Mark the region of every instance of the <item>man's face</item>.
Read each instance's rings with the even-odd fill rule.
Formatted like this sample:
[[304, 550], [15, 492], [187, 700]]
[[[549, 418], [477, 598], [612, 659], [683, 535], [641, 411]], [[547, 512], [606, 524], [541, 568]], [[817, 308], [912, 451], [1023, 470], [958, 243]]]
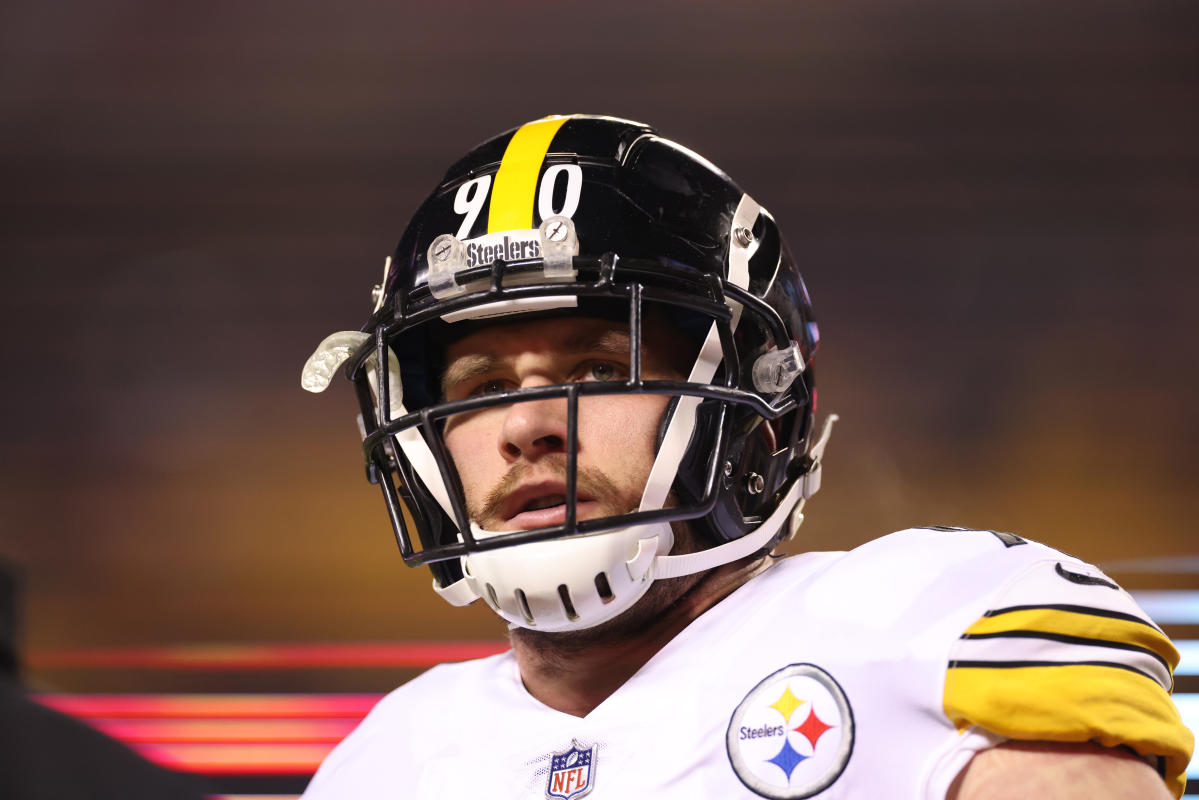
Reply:
[[[445, 439], [463, 485], [471, 518], [485, 530], [512, 531], [560, 524], [565, 521], [567, 406], [565, 398], [508, 404], [452, 417], [446, 421]], [[558, 318], [502, 324], [476, 331], [453, 343], [448, 349], [442, 388], [446, 401], [494, 392], [576, 382], [627, 380], [629, 372], [629, 338], [626, 324], [591, 318]], [[668, 396], [648, 394], [616, 394], [580, 398], [578, 426], [578, 520], [636, 511], [655, 455], [655, 441]], [[647, 322], [643, 338], [642, 373], [644, 379], [682, 380], [688, 358], [683, 339], [652, 320]]]

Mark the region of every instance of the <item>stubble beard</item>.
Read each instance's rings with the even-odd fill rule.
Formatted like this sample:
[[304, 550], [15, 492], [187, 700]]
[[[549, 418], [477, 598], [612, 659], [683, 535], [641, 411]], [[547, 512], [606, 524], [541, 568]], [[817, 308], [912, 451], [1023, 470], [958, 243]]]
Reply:
[[[468, 510], [471, 517], [485, 530], [502, 530], [502, 511], [509, 495], [531, 472], [539, 475], [552, 474], [565, 482], [568, 473], [566, 456], [550, 455], [541, 459], [537, 467], [530, 466], [527, 462], [518, 462], [477, 502], [468, 499]], [[633, 487], [618, 485], [602, 471], [595, 468], [576, 464], [576, 492], [578, 496], [591, 498], [599, 503], [606, 515], [624, 513], [636, 508], [637, 500], [632, 498], [636, 491]]]

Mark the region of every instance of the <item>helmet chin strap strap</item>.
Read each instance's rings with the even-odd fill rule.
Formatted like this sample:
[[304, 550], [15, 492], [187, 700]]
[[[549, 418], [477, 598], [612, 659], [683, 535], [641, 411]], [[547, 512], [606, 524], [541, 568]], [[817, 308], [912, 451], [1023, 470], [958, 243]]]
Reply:
[[832, 426], [840, 418], [836, 415], [830, 415], [825, 421], [820, 437], [810, 449], [809, 454], [813, 461], [812, 467], [791, 488], [773, 513], [756, 529], [743, 537], [712, 548], [693, 553], [677, 555], [661, 555], [656, 559], [654, 574], [655, 579], [673, 578], [701, 572], [738, 560], [767, 546], [793, 513], [800, 514], [804, 502], [818, 491], [821, 480], [823, 452], [831, 435]]

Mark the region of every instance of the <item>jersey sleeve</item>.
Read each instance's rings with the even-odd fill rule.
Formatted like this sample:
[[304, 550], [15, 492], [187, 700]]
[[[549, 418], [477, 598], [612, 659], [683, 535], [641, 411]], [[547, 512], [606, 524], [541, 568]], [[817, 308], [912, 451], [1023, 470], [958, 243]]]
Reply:
[[1172, 675], [1180, 656], [1168, 638], [1137, 605], [1132, 597], [1096, 568], [1061, 554], [1030, 564], [1001, 587], [982, 616], [969, 626], [951, 648], [943, 696], [944, 712], [960, 730], [974, 725], [1009, 739], [1061, 742], [1094, 742], [1105, 747], [1128, 746], [1142, 756], [1155, 757], [1168, 787], [1177, 798], [1183, 793], [1194, 740], [1171, 699]]

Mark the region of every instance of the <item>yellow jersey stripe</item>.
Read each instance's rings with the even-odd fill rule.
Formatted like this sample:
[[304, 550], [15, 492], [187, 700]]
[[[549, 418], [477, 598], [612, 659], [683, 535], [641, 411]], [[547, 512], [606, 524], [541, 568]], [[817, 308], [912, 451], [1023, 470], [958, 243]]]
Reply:
[[1179, 652], [1161, 631], [1147, 623], [1136, 620], [1045, 606], [1019, 609], [980, 618], [965, 631], [964, 637], [1013, 633], [1035, 632], [1087, 639], [1108, 641], [1117, 644], [1131, 645], [1151, 651], [1163, 660], [1172, 671], [1179, 663]]
[[1126, 744], [1140, 754], [1164, 758], [1167, 785], [1176, 797], [1180, 797], [1186, 784], [1185, 774], [1194, 746], [1194, 737], [1183, 723], [1169, 696], [1155, 681], [1134, 670], [1091, 664], [990, 667], [951, 666], [948, 670], [943, 699], [945, 713], [960, 730], [973, 724], [1010, 739], [1069, 742], [1093, 741], [1108, 748]]
[[562, 116], [551, 116], [525, 124], [514, 133], [507, 146], [493, 183], [488, 220], [488, 233], [511, 230], [525, 230], [533, 227], [533, 209], [537, 179], [552, 139], [568, 117]]

